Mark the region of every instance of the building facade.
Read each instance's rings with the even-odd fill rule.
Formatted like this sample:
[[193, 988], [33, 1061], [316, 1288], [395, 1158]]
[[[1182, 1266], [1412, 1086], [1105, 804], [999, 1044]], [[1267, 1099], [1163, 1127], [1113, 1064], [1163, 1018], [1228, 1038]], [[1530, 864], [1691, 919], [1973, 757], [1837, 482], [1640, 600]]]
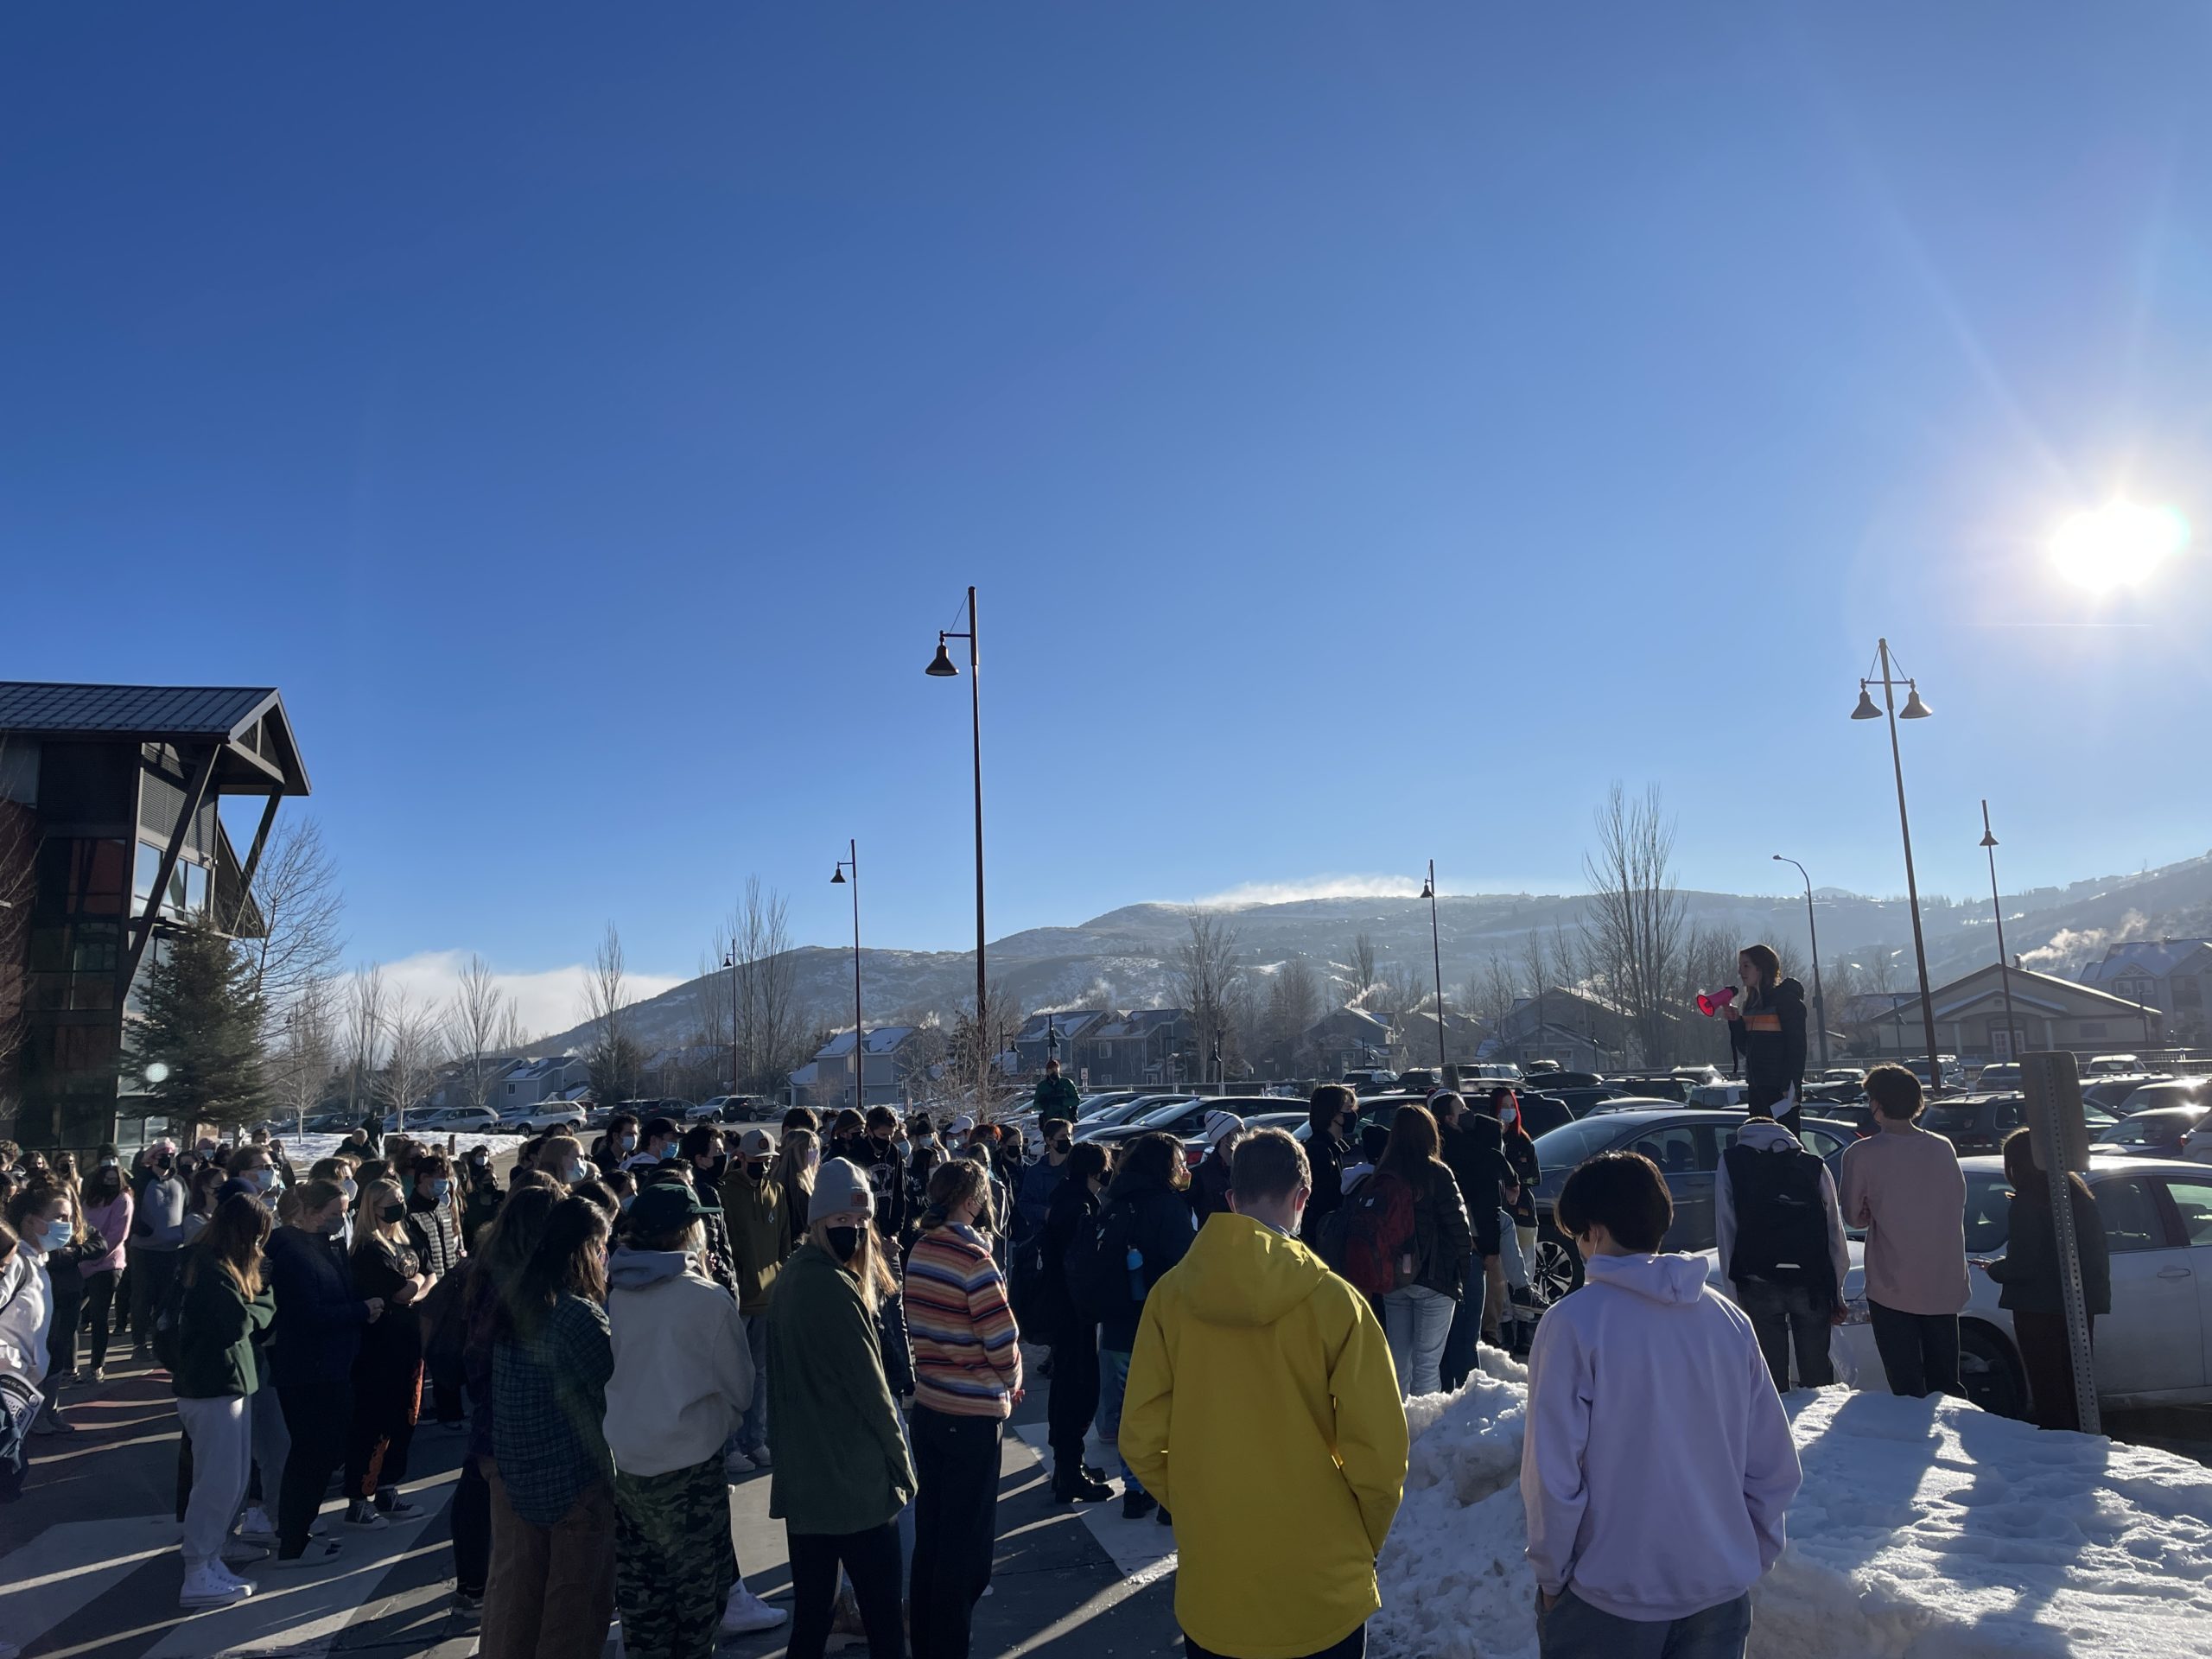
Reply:
[[[2085, 1058], [2105, 1052], [2158, 1049], [2165, 1042], [2164, 1014], [2153, 1007], [2079, 983], [2017, 967], [2001, 974], [1999, 965], [1993, 963], [1930, 992], [1939, 1052], [1970, 1065], [2011, 1059], [2028, 1052], [2067, 1049]], [[1925, 1024], [1916, 995], [1903, 999], [1891, 1014], [1866, 1027], [1866, 1057], [1908, 1063], [1926, 1058]], [[2009, 1033], [2005, 1016], [2008, 981], [2012, 1016]]]
[[2103, 959], [2083, 966], [2078, 976], [2080, 982], [2132, 1002], [2145, 1004], [2164, 1014], [2171, 1041], [2196, 1046], [2206, 1043], [2208, 994], [2212, 992], [2212, 938], [2167, 938], [2133, 941], [2110, 945]]

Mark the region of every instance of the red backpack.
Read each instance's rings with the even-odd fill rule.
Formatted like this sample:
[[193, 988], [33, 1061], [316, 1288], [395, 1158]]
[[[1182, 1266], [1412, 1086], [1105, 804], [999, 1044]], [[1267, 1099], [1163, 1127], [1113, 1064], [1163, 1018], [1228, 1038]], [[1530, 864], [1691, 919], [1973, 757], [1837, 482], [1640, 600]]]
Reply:
[[1378, 1173], [1371, 1175], [1345, 1198], [1332, 1218], [1324, 1255], [1338, 1273], [1364, 1294], [1376, 1299], [1413, 1282], [1415, 1276], [1415, 1198], [1412, 1188], [1401, 1179]]

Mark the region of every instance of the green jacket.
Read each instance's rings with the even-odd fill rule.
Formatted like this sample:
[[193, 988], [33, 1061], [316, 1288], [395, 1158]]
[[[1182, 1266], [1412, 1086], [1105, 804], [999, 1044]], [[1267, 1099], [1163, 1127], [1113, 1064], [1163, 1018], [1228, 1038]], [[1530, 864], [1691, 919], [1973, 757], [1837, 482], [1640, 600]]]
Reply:
[[259, 1294], [249, 1301], [230, 1273], [197, 1248], [188, 1251], [180, 1270], [194, 1275], [181, 1300], [178, 1325], [179, 1363], [172, 1378], [174, 1394], [180, 1398], [213, 1398], [255, 1393], [259, 1383], [252, 1335], [268, 1325], [275, 1314], [273, 1290], [265, 1285]]
[[1033, 1105], [1041, 1121], [1044, 1117], [1060, 1116], [1072, 1122], [1075, 1118], [1081, 1096], [1076, 1083], [1064, 1073], [1057, 1077], [1048, 1076], [1039, 1079], [1035, 1090]]
[[794, 1534], [840, 1535], [873, 1529], [893, 1520], [917, 1491], [917, 1479], [883, 1370], [877, 1326], [852, 1275], [824, 1249], [809, 1242], [784, 1267], [770, 1299], [767, 1336], [768, 1433], [772, 1458], [770, 1513]]
[[721, 1185], [721, 1196], [741, 1313], [748, 1317], [766, 1313], [780, 1266], [791, 1251], [791, 1231], [779, 1184], [770, 1178], [756, 1183], [734, 1166]]

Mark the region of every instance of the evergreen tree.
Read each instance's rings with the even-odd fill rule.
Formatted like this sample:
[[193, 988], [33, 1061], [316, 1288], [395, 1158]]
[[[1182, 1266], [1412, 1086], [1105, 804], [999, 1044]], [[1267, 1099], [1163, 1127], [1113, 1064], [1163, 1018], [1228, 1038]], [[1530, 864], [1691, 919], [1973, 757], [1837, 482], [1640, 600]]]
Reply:
[[170, 1117], [220, 1127], [245, 1124], [264, 1116], [270, 1104], [260, 1040], [264, 1011], [254, 988], [253, 970], [232, 942], [203, 918], [165, 934], [163, 958], [148, 967], [143, 980], [141, 1017], [130, 1028], [129, 1042], [133, 1067], [149, 1078], [147, 1089]]

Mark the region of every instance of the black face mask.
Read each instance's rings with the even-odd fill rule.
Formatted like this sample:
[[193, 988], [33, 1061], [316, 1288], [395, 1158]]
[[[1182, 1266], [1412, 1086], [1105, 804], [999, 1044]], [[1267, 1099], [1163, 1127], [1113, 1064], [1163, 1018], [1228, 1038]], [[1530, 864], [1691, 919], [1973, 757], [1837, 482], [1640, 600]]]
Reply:
[[860, 1240], [860, 1228], [853, 1226], [832, 1226], [825, 1229], [825, 1237], [830, 1249], [841, 1262], [849, 1262], [856, 1252]]
[[764, 1166], [748, 1164], [744, 1166], [744, 1173], [749, 1179], [757, 1184], [764, 1179], [767, 1173], [767, 1168]]
[[727, 1154], [715, 1154], [705, 1167], [707, 1173], [714, 1181], [719, 1183], [726, 1173], [728, 1163]]
[[404, 1205], [387, 1205], [380, 1211], [381, 1218], [386, 1224], [402, 1220], [406, 1212]]

